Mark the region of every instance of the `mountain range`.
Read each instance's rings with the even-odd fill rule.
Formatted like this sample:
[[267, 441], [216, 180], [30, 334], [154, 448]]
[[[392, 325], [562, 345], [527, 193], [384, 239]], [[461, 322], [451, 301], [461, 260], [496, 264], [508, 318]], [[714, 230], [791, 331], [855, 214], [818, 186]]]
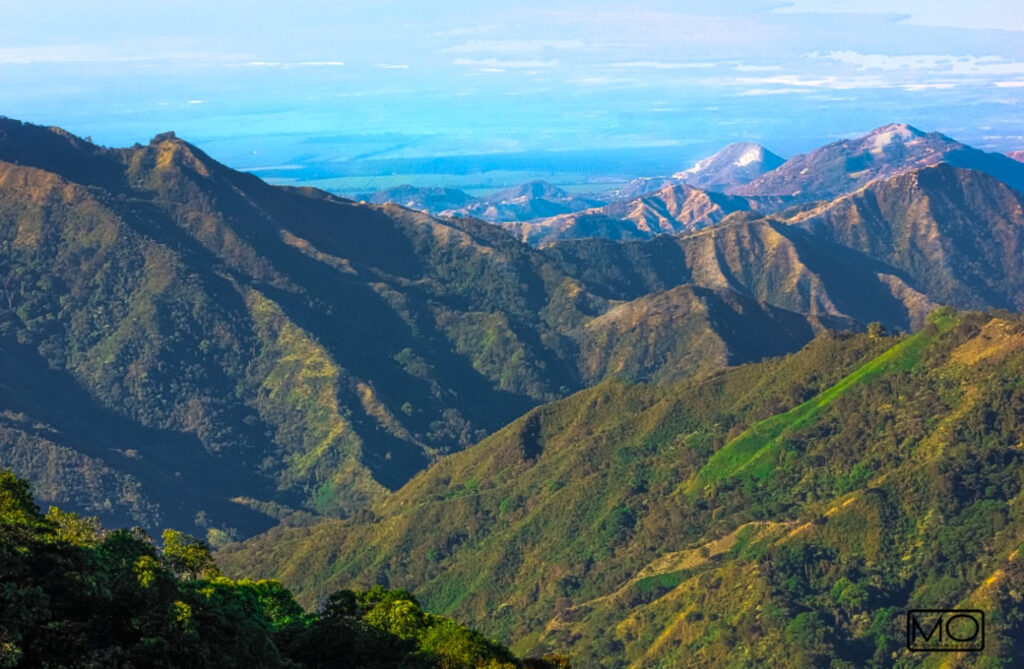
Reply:
[[[567, 650], [584, 666], [727, 666], [728, 662], [809, 667], [836, 656], [860, 667], [901, 657], [886, 626], [898, 607], [974, 602], [996, 611], [995, 647], [1017, 654], [1018, 512], [1019, 385], [1024, 305], [1022, 164], [902, 125], [885, 126], [859, 139], [837, 142], [772, 168], [769, 152], [731, 148], [695, 173], [719, 181], [750, 153], [748, 181], [717, 194], [673, 179], [652, 194], [534, 221], [491, 224], [468, 215], [436, 217], [392, 203], [360, 203], [310, 188], [276, 187], [224, 166], [170, 132], [123, 150], [101, 147], [64, 131], [0, 118], [0, 463], [31, 481], [38, 501], [101, 517], [108, 526], [172, 527], [206, 536], [231, 572], [281, 577], [310, 606], [331, 588], [377, 584], [408, 587], [433, 611], [456, 615], [527, 654]], [[541, 183], [500, 195], [508, 207], [541, 212], [537, 201], [574, 198]], [[406, 192], [412, 205], [460, 197], [444, 190]], [[972, 546], [958, 568], [948, 557], [964, 541]], [[897, 557], [878, 548], [881, 535], [902, 551]]]
[[458, 189], [404, 185], [375, 192], [367, 198], [368, 202], [376, 204], [394, 203], [442, 217], [472, 217], [494, 223], [528, 220], [573, 212], [602, 205], [604, 201], [597, 198], [573, 195], [545, 181], [534, 181], [495, 192], [484, 197], [474, 197]]
[[714, 225], [731, 213], [747, 211], [770, 213], [782, 211], [799, 203], [832, 199], [853, 193], [869, 183], [940, 163], [984, 172], [1018, 190], [1024, 188], [1024, 167], [1007, 155], [982, 152], [938, 133], [926, 133], [906, 124], [888, 124], [858, 138], [834, 142], [809, 153], [785, 161], [757, 144], [741, 143], [731, 145], [670, 178], [641, 178], [610, 196], [611, 203], [583, 209], [573, 209], [546, 217], [508, 218], [502, 225], [518, 238], [538, 247], [562, 240], [597, 237], [619, 240], [647, 239], [662, 234], [690, 232]]
[[875, 320], [896, 331], [917, 327], [937, 303], [966, 308], [1020, 308], [1021, 195], [984, 173], [945, 166], [914, 169], [837, 200], [763, 216], [750, 210], [723, 216], [715, 226], [688, 234], [624, 243], [592, 238], [533, 249], [492, 225], [469, 219], [437, 219], [393, 205], [359, 204], [308, 189], [270, 187], [251, 175], [230, 170], [170, 133], [127, 149], [101, 148], [62, 131], [7, 120], [0, 124], [0, 202], [4, 284], [0, 306], [4, 456], [47, 499], [103, 514], [106, 522], [193, 523], [241, 537], [291, 513], [357, 513], [445, 453], [461, 450], [535, 406], [609, 378], [659, 382], [793, 351], [826, 329], [856, 330]]
[[861, 137], [833, 142], [809, 153], [793, 157], [777, 168], [745, 184], [730, 188], [728, 192], [741, 195], [767, 195], [796, 197], [802, 200], [829, 199], [852, 192], [872, 181], [892, 176], [912, 169], [941, 163], [985, 172], [1019, 190], [1024, 188], [1024, 170], [1019, 163], [1002, 154], [984, 152], [960, 143], [938, 132], [926, 133], [910, 125], [894, 123], [879, 127]]

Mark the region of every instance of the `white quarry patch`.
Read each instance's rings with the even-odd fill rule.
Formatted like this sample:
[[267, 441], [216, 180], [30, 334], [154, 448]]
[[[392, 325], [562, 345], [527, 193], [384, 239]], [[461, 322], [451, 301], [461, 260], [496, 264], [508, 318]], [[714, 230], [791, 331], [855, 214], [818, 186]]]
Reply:
[[687, 174], [694, 174], [701, 171], [705, 169], [710, 162], [711, 162], [712, 158], [707, 158], [697, 162], [694, 166], [680, 173], [684, 175]]
[[734, 161], [734, 165], [742, 167], [758, 161], [760, 158], [760, 152], [757, 147], [750, 147]]
[[870, 149], [873, 153], [881, 151], [884, 147], [897, 141], [907, 144], [912, 144], [920, 141], [916, 134], [906, 125], [895, 125], [887, 126], [871, 136], [871, 142]]

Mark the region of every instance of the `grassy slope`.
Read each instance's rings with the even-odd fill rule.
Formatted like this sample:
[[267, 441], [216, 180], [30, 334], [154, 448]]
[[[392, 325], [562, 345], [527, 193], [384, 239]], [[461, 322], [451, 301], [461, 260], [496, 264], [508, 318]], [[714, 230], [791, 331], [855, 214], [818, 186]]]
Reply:
[[777, 454], [788, 434], [811, 425], [826, 407], [856, 385], [870, 383], [882, 375], [900, 371], [910, 371], [915, 368], [922, 352], [935, 338], [955, 325], [955, 319], [947, 313], [938, 313], [930, 321], [934, 327], [908, 337], [852, 372], [837, 383], [809, 400], [786, 412], [757, 423], [717, 451], [685, 489], [692, 495], [705, 486], [733, 476], [744, 475], [763, 480], [771, 474], [773, 466], [773, 456]]

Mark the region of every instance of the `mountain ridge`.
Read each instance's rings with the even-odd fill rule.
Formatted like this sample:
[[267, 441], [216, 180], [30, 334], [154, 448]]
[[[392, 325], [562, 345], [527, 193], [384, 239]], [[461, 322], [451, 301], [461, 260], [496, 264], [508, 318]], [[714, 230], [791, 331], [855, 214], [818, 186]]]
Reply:
[[[434, 460], [470, 445], [536, 406], [612, 377], [659, 383], [792, 351], [827, 329], [857, 330], [876, 320], [891, 330], [911, 331], [941, 301], [967, 308], [1015, 307], [1022, 277], [1011, 260], [1020, 247], [1020, 196], [990, 177], [960, 168], [928, 168], [876, 183], [846, 199], [769, 214], [739, 211], [700, 231], [637, 242], [569, 241], [534, 250], [494, 225], [473, 219], [439, 219], [395, 205], [363, 205], [315, 189], [269, 186], [256, 177], [224, 166], [169, 133], [128, 149], [104, 149], [62, 132], [7, 120], [0, 123], [0, 319], [0, 363], [18, 373], [0, 388], [5, 431], [0, 450], [53, 499], [114, 523], [173, 524], [223, 536], [247, 536], [286, 516], [361, 514]], [[51, 369], [71, 389], [66, 406], [89, 408], [119, 429], [99, 432], [93, 445], [74, 437], [88, 425], [82, 414], [47, 404], [43, 378], [28, 369]], [[93, 481], [83, 491], [69, 481]]]

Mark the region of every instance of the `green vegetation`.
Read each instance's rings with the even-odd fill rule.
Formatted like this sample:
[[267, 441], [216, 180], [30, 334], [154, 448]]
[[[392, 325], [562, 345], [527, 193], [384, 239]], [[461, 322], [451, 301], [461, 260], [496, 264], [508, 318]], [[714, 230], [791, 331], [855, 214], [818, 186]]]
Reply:
[[[1019, 614], [1024, 570], [1018, 549], [1024, 544], [1024, 384], [1024, 318], [1004, 313], [955, 313], [946, 309], [917, 335], [822, 336], [795, 355], [660, 386], [606, 383], [537, 409], [465, 452], [445, 458], [373, 508], [374, 522], [330, 521], [297, 530], [282, 528], [218, 552], [224, 571], [280, 578], [294, 588], [299, 601], [313, 601], [338, 583], [406, 582], [424, 604], [478, 626], [521, 653], [566, 652], [577, 666], [681, 667], [685, 666], [914, 667], [928, 659], [906, 652], [902, 617], [908, 608], [981, 607], [988, 615], [986, 663], [1009, 667], [1024, 659], [1024, 618]], [[719, 453], [763, 425], [777, 426], [757, 462], [758, 477], [742, 466], [714, 480], [704, 477]]]
[[[116, 526], [171, 527], [161, 552], [139, 530], [103, 534], [95, 523], [57, 510], [42, 518], [13, 501], [6, 588], [10, 653], [74, 651], [144, 666], [180, 650], [201, 665], [214, 649], [252, 665], [294, 660], [317, 665], [316, 649], [340, 638], [376, 638], [410, 663], [457, 646], [454, 662], [494, 650], [483, 638], [426, 614], [409, 595], [381, 594], [374, 585], [405, 584], [428, 609], [467, 620], [524, 653], [571, 652], [582, 666], [912, 666], [922, 660], [902, 653], [895, 620], [906, 607], [972, 604], [992, 612], [990, 667], [1019, 661], [1022, 523], [1023, 321], [1004, 312], [926, 315], [936, 307], [1024, 309], [1024, 267], [1010, 250], [1024, 248], [1024, 199], [984, 174], [938, 165], [877, 182], [845, 198], [772, 215], [732, 214], [710, 230], [632, 244], [589, 239], [536, 250], [477, 220], [437, 220], [399, 207], [358, 205], [311, 189], [277, 188], [231, 170], [169, 134], [129, 149], [104, 149], [61, 132], [0, 118], [0, 459], [32, 482], [39, 498]], [[378, 594], [337, 603], [338, 616], [301, 613], [279, 585], [227, 580], [219, 573], [281, 579], [310, 610], [349, 586]], [[215, 566], [192, 531], [220, 547]], [[97, 631], [93, 609], [115, 623]], [[533, 666], [559, 666], [555, 656]]]
[[[62, 131], [0, 118], [0, 457], [32, 482], [41, 498], [118, 525], [169, 526], [223, 540], [254, 535], [278, 520], [303, 524], [309, 514], [365, 518], [372, 507], [440, 457], [476, 443], [536, 406], [608, 379], [668, 384], [724, 367], [790, 353], [827, 330], [855, 331], [872, 322], [871, 335], [917, 329], [937, 302], [965, 308], [1023, 308], [1024, 269], [1003, 250], [1024, 245], [1020, 196], [984, 174], [942, 166], [879, 182], [850, 197], [765, 217], [740, 211], [704, 231], [632, 244], [587, 239], [534, 250], [495, 226], [472, 220], [439, 220], [392, 205], [364, 206], [311, 189], [271, 187], [251, 175], [234, 172], [169, 133], [124, 150], [98, 147]], [[725, 202], [673, 190], [679, 210]], [[747, 467], [762, 476], [779, 450], [776, 443]]]
[[[144, 145], [120, 150], [99, 148], [58, 131], [0, 118], [0, 457], [34, 482], [41, 499], [101, 517], [106, 523], [175, 528], [220, 537], [252, 536], [280, 518], [302, 519], [304, 513], [355, 517], [442, 455], [468, 447], [537, 405], [609, 376], [632, 379], [666, 378], [793, 350], [813, 335], [804, 317], [788, 314], [803, 326], [793, 329], [781, 314], [739, 300], [726, 290], [696, 298], [733, 312], [761, 310], [765, 345], [753, 345], [718, 326], [685, 290], [640, 303], [628, 311], [652, 343], [638, 359], [627, 359], [637, 340], [614, 318], [595, 329], [585, 327], [623, 298], [579, 280], [561, 258], [527, 247], [496, 227], [475, 221], [441, 221], [397, 207], [359, 205], [308, 189], [274, 188], [249, 175], [234, 172], [169, 134]], [[288, 508], [291, 513], [265, 515], [268, 508]]]
[[161, 551], [141, 529], [104, 531], [96, 520], [53, 509], [44, 517], [32, 501], [28, 483], [0, 469], [0, 666], [7, 667], [275, 667], [299, 669], [323, 667], [437, 669], [515, 669], [524, 665], [506, 649], [454, 621], [424, 612], [409, 592], [377, 586], [361, 593], [343, 589], [330, 595], [319, 613], [306, 613], [280, 583], [270, 580], [230, 580], [220, 575], [205, 543], [172, 530], [165, 531]]
[[[932, 339], [955, 325], [955, 318], [946, 312], [937, 312], [930, 321], [932, 327], [907, 338], [852, 372], [836, 384], [789, 411], [756, 424], [728, 443], [715, 453], [686, 489], [692, 494], [705, 486], [717, 483], [729, 477], [743, 474], [763, 481], [772, 473], [774, 458], [782, 447], [787, 435], [812, 425], [821, 412], [855, 385], [869, 383], [886, 374], [912, 371], [918, 363], [921, 355]], [[868, 336], [879, 336], [877, 332]]]

